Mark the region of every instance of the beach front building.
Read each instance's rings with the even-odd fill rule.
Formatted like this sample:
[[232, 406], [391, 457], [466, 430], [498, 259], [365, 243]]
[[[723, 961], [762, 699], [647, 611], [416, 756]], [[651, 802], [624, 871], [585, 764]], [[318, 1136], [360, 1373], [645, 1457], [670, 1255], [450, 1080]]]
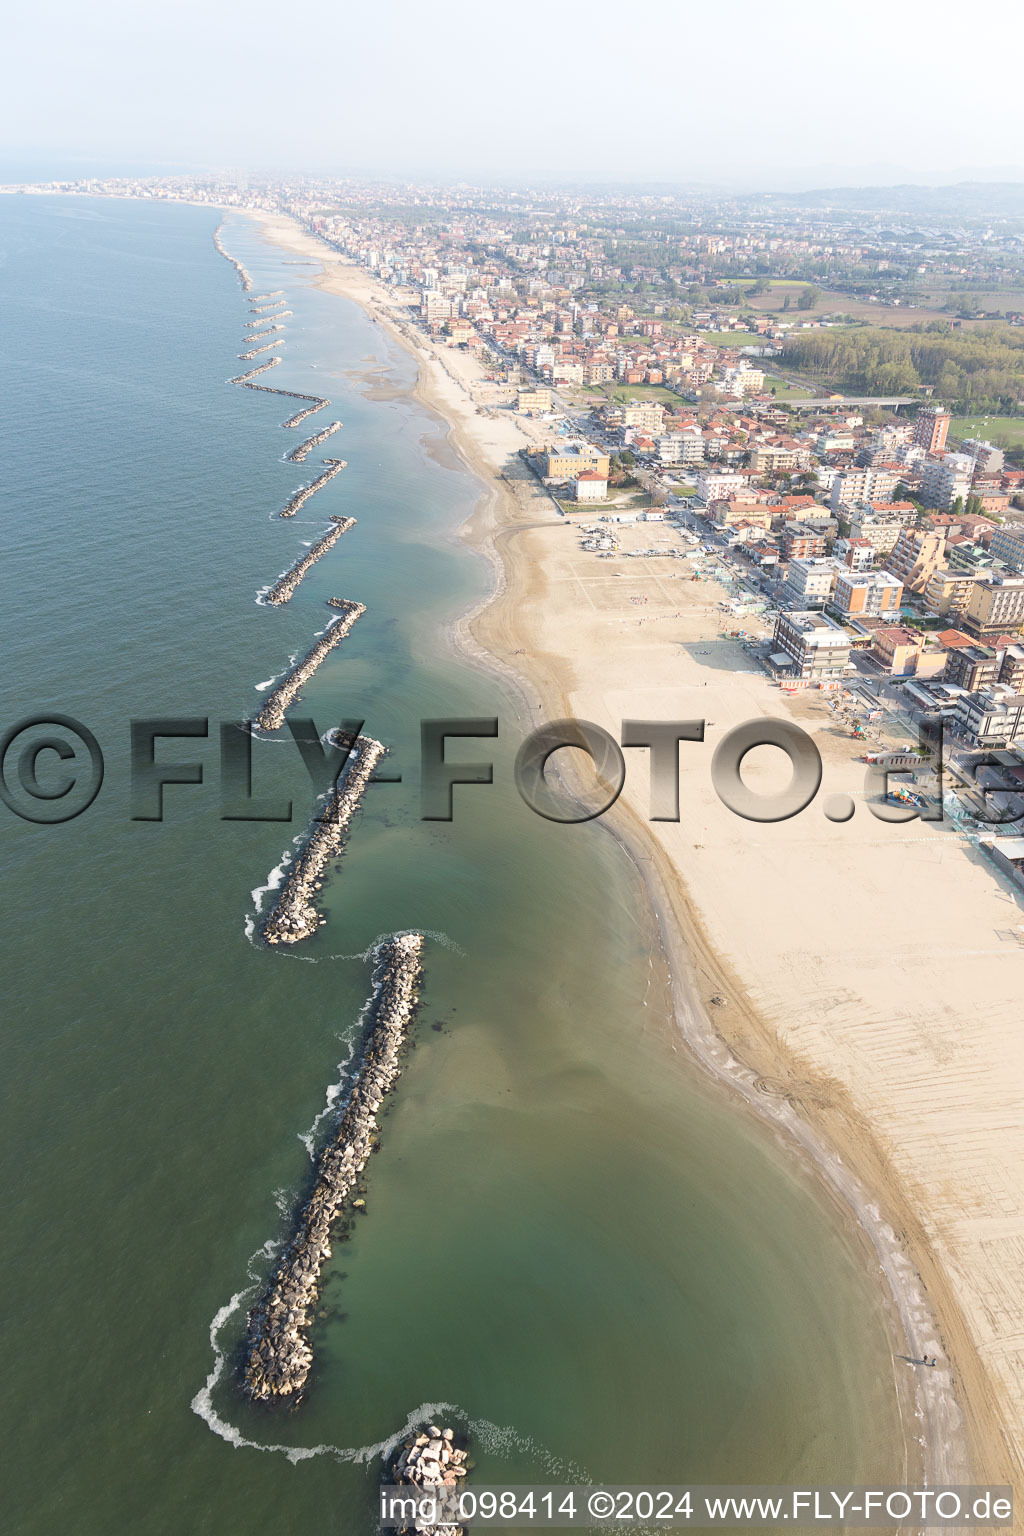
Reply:
[[1002, 747], [1024, 736], [1024, 697], [1009, 685], [996, 683], [988, 685], [975, 692], [963, 695], [958, 699], [953, 720], [971, 745], [978, 747]]
[[516, 408], [519, 414], [546, 414], [552, 410], [552, 398], [550, 389], [543, 387], [519, 389]]
[[574, 480], [583, 473], [593, 473], [603, 476], [607, 481], [610, 465], [609, 455], [596, 447], [583, 441], [574, 441], [551, 447], [545, 455], [545, 479], [558, 482]]
[[780, 594], [780, 601], [784, 606], [797, 610], [821, 609], [830, 598], [837, 576], [837, 563], [831, 558], [811, 557], [806, 559], [796, 558], [790, 562], [786, 580]]
[[819, 612], [807, 611], [793, 611], [780, 614], [776, 621], [770, 658], [771, 669], [783, 684], [788, 679], [810, 682], [834, 681], [844, 677], [850, 663], [851, 639], [840, 627]]
[[606, 500], [608, 488], [608, 476], [599, 474], [595, 471], [584, 471], [572, 480], [573, 494], [577, 503], [592, 503]]
[[841, 568], [837, 572], [834, 591], [828, 603], [839, 614], [850, 617], [870, 616], [874, 617], [897, 616], [902, 602], [903, 586], [899, 578], [886, 571], [878, 571], [858, 573]]
[[[871, 643], [866, 654], [887, 674], [898, 677], [913, 675], [918, 669], [918, 663], [924, 649], [924, 641], [921, 635], [900, 625], [883, 625], [872, 631]], [[939, 652], [935, 671], [940, 671], [944, 656]]]
[[987, 580], [977, 582], [969, 593], [962, 620], [963, 628], [975, 639], [988, 640], [1003, 634], [1019, 634], [1024, 623], [1024, 576], [989, 575]]

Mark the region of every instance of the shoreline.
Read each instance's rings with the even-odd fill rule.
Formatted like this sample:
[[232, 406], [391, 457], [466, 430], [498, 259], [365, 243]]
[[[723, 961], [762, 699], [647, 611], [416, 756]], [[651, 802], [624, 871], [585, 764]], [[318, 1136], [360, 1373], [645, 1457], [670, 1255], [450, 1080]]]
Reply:
[[[930, 1483], [964, 1481], [972, 1474], [1006, 1482], [1008, 1452], [991, 1403], [991, 1392], [977, 1350], [908, 1192], [900, 1187], [870, 1126], [838, 1094], [835, 1080], [817, 1077], [753, 1004], [732, 966], [712, 945], [693, 895], [650, 830], [621, 800], [604, 824], [624, 848], [643, 880], [667, 965], [678, 1028], [706, 1078], [758, 1116], [815, 1175], [816, 1182], [856, 1240], [868, 1266], [877, 1268], [893, 1343], [944, 1353], [953, 1366], [923, 1380], [894, 1368], [894, 1384], [903, 1414], [907, 1455]], [[315, 284], [359, 304], [418, 364], [414, 397], [442, 422], [459, 459], [481, 484], [482, 498], [461, 533], [464, 541], [488, 559], [493, 573], [492, 590], [452, 625], [451, 642], [474, 664], [513, 687], [525, 720], [575, 714], [564, 677], [556, 676], [563, 659], [547, 656], [549, 676], [534, 657], [526, 680], [486, 643], [504, 625], [506, 638], [527, 639], [517, 607], [520, 586], [515, 536], [537, 526], [565, 527], [561, 519], [547, 515], [539, 525], [523, 520], [509, 479], [493, 467], [442, 384], [444, 374], [461, 391], [468, 410], [476, 410], [462, 382], [419, 334], [391, 313], [392, 298], [367, 272], [349, 263], [287, 217], [247, 212], [270, 242], [319, 258], [321, 270]], [[709, 990], [727, 995], [727, 1016], [712, 1021], [700, 998]], [[536, 712], [527, 701], [527, 683], [539, 698]], [[772, 1095], [771, 1082], [781, 1077], [778, 1094]]]

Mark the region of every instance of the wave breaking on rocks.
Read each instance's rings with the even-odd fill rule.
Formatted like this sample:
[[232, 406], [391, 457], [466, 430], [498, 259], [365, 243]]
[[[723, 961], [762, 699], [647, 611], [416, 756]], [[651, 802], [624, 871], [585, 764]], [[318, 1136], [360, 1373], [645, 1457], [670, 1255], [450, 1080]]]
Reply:
[[336, 1136], [319, 1158], [312, 1194], [301, 1210], [294, 1235], [272, 1275], [263, 1297], [249, 1313], [243, 1378], [246, 1394], [256, 1401], [297, 1403], [305, 1387], [314, 1358], [308, 1335], [317, 1307], [322, 1266], [331, 1255], [331, 1229], [348, 1204], [374, 1145], [381, 1103], [400, 1075], [400, 1053], [416, 1013], [422, 976], [423, 935], [408, 933], [381, 946], [365, 1049]]
[[324, 920], [316, 905], [316, 894], [323, 886], [323, 873], [329, 860], [339, 854], [344, 847], [350, 822], [361, 804], [363, 794], [377, 764], [387, 754], [387, 748], [374, 738], [360, 735], [351, 750], [341, 778], [321, 816], [315, 819], [309, 836], [299, 855], [289, 867], [275, 903], [264, 924], [262, 937], [270, 945], [298, 943], [315, 933]]
[[341, 610], [341, 617], [333, 622], [302, 659], [292, 667], [283, 680], [268, 697], [253, 723], [260, 728], [269, 731], [277, 730], [283, 725], [286, 711], [299, 695], [301, 687], [315, 672], [329, 652], [344, 639], [356, 621], [366, 610], [364, 604], [344, 599], [329, 599], [329, 606]]
[[305, 574], [337, 541], [340, 537], [355, 525], [356, 518], [334, 515], [331, 519], [333, 526], [275, 582], [266, 594], [265, 601], [273, 605], [281, 605], [289, 601]]

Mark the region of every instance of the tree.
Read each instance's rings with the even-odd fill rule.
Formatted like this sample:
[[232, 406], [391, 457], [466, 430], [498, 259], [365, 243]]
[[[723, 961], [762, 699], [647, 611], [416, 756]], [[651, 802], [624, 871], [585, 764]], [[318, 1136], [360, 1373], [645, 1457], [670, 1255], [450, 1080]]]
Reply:
[[951, 511], [953, 515], [960, 515], [964, 510], [964, 500], [962, 495], [958, 495], [952, 504]]
[[798, 300], [798, 308], [803, 311], [809, 311], [815, 307], [821, 295], [821, 290], [813, 285], [809, 285], [801, 290]]

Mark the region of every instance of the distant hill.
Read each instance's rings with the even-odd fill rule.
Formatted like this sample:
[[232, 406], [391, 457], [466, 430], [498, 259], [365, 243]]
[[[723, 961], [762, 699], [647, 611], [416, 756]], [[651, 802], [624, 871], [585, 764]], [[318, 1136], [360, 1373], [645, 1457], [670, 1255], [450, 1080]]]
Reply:
[[886, 187], [845, 187], [812, 190], [796, 194], [773, 194], [765, 200], [808, 208], [845, 209], [852, 212], [897, 213], [918, 218], [927, 217], [983, 219], [990, 217], [1024, 217], [1024, 182], [963, 182], [946, 186], [927, 186], [908, 184]]

